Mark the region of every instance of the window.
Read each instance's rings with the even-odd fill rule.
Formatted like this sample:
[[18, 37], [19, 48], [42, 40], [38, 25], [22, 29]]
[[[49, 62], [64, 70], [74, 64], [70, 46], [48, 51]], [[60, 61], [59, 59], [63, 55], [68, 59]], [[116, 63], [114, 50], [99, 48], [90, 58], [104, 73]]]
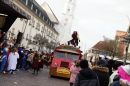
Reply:
[[66, 52], [56, 51], [55, 56], [57, 58], [65, 58], [66, 56]]
[[34, 28], [35, 25], [35, 20], [32, 20], [32, 24]]
[[44, 17], [43, 15], [43, 19], [44, 21]]
[[41, 11], [39, 14], [39, 18], [41, 15]]
[[46, 29], [44, 29], [44, 33], [46, 33]]
[[15, 28], [12, 28], [12, 32], [14, 35], [15, 29]]
[[26, 0], [26, 5], [28, 5], [28, 0]]
[[24, 18], [20, 18], [21, 22], [23, 19]]
[[78, 54], [68, 53], [68, 59], [73, 60], [78, 60], [79, 55]]
[[45, 31], [44, 30], [43, 26], [41, 32]]
[[70, 12], [70, 8], [68, 8], [67, 12]]
[[37, 23], [36, 29], [40, 30], [40, 25], [41, 24]]
[[28, 33], [26, 36], [26, 39], [30, 38], [29, 37]]
[[48, 22], [48, 18], [46, 22], [47, 24]]
[[36, 10], [36, 15], [37, 13], [37, 8]]
[[29, 21], [29, 25], [32, 25], [32, 17]]
[[33, 3], [31, 6], [31, 10], [33, 10]]

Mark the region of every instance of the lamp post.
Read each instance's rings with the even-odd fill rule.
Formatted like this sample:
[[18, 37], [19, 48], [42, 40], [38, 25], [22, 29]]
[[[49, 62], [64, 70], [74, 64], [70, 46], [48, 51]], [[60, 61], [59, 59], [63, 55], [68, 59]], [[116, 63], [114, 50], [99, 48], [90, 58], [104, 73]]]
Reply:
[[124, 64], [125, 65], [126, 65], [127, 55], [128, 55], [128, 51], [130, 40], [130, 35], [127, 36], [121, 41], [127, 43], [126, 46], [125, 52], [126, 51], [125, 53]]

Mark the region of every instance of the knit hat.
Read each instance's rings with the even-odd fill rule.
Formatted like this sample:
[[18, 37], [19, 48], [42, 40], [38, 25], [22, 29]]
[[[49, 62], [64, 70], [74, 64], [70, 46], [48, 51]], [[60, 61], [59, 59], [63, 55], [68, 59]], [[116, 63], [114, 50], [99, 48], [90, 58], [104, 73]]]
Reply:
[[88, 68], [88, 61], [86, 60], [81, 60], [80, 62], [80, 66], [82, 69], [87, 68]]
[[74, 63], [75, 63], [75, 66], [79, 67], [80, 65], [80, 64], [76, 59]]
[[123, 70], [129, 75], [130, 75], [130, 65], [125, 65], [127, 66], [122, 66]]
[[118, 71], [119, 75], [122, 79], [130, 81], [130, 65], [124, 65], [126, 66], [122, 66], [118, 67]]
[[117, 70], [119, 66], [121, 66], [123, 64], [119, 62], [115, 62], [112, 66], [114, 70]]

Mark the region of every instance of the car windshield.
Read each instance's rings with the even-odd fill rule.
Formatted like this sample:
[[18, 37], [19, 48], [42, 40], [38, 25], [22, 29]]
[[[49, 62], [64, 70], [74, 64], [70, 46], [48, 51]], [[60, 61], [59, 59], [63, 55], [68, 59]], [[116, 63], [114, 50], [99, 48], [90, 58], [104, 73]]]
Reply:
[[73, 60], [78, 60], [79, 55], [78, 54], [68, 53], [68, 59]]
[[57, 58], [65, 58], [66, 56], [66, 52], [56, 51], [55, 56]]

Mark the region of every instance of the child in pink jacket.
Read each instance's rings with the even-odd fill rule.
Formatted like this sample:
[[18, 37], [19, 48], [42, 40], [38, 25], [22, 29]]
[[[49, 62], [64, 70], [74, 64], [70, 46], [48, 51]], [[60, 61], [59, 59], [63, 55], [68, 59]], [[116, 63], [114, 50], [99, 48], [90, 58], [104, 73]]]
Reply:
[[69, 83], [70, 81], [70, 86], [72, 86], [74, 82], [77, 75], [81, 69], [79, 66], [79, 62], [77, 60], [76, 62], [75, 60], [74, 65], [73, 64], [70, 69], [71, 75], [70, 80]]

